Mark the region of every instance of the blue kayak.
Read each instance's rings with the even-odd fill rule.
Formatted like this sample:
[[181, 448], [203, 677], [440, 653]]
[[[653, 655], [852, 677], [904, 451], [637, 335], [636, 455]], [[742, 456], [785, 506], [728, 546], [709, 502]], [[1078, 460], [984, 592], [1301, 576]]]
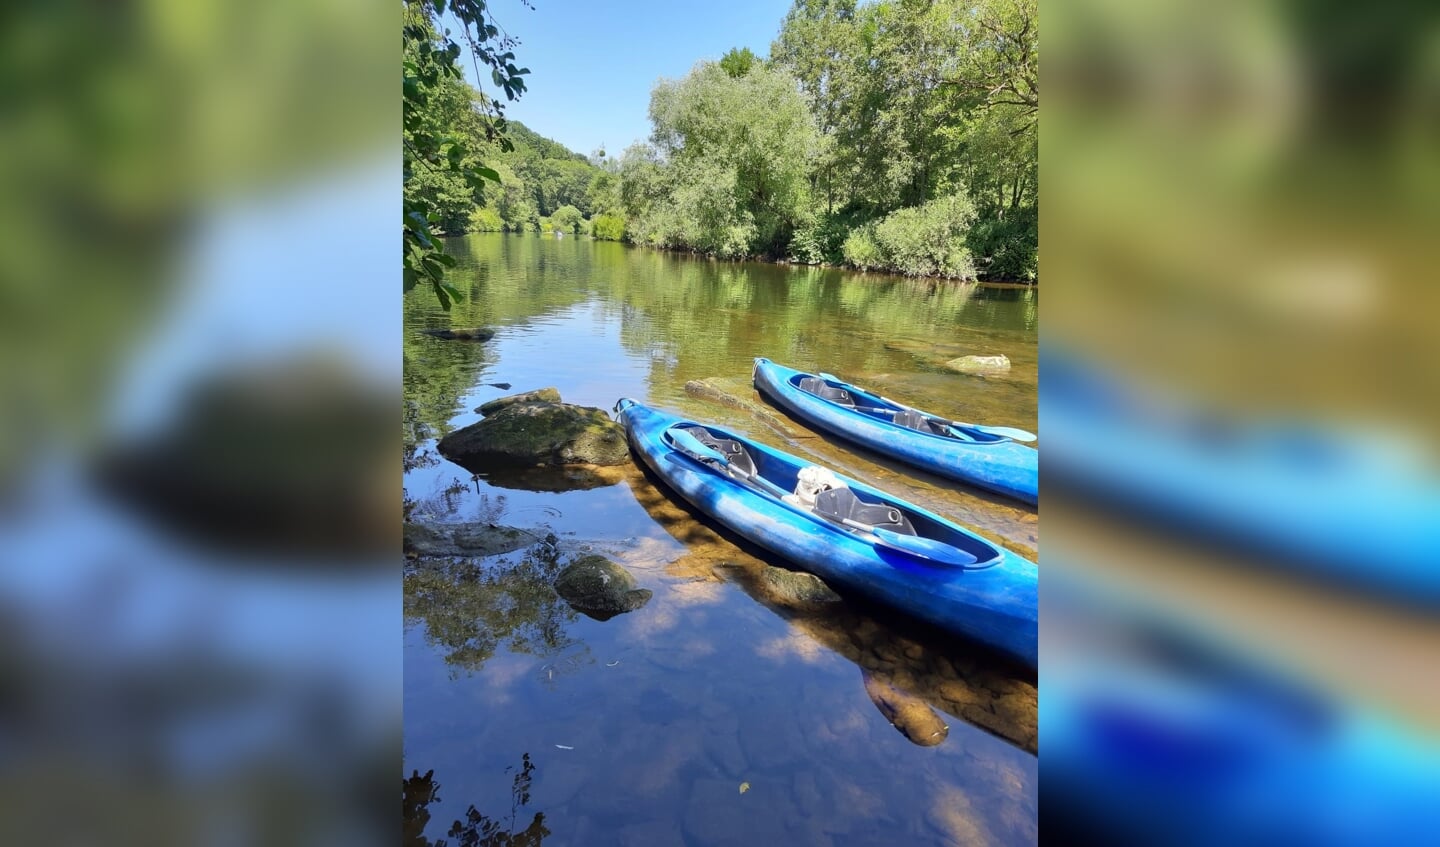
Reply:
[[[941, 628], [1000, 650], [1034, 667], [1037, 660], [1037, 566], [932, 513], [873, 488], [722, 429], [681, 419], [624, 398], [615, 407], [636, 458], [697, 509], [748, 541], [785, 558], [841, 589], [860, 594]], [[805, 488], [818, 477], [832, 482], [818, 491]]]
[[756, 358], [753, 378], [756, 389], [785, 412], [817, 429], [848, 440], [872, 451], [950, 479], [967, 483], [1029, 503], [1038, 503], [1038, 451], [984, 426], [951, 422], [904, 406], [835, 379], [791, 369], [764, 358]]

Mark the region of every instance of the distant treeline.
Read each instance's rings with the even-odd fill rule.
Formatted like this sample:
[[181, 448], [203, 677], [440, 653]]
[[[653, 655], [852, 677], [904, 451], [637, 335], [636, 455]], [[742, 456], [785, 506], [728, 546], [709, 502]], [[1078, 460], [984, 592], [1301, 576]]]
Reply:
[[766, 61], [745, 48], [730, 51], [719, 62], [701, 61], [681, 80], [662, 80], [650, 95], [651, 138], [612, 158], [602, 149], [585, 158], [513, 121], [504, 130], [515, 149], [503, 152], [473, 115], [457, 116], [457, 130], [468, 126], [481, 160], [501, 177], [478, 199], [461, 185], [454, 192], [442, 225], [447, 232], [557, 229], [639, 244], [733, 258], [755, 257], [966, 279], [1036, 280], [1038, 276], [1038, 16], [1036, 0], [935, 0], [927, 3], [796, 0]]

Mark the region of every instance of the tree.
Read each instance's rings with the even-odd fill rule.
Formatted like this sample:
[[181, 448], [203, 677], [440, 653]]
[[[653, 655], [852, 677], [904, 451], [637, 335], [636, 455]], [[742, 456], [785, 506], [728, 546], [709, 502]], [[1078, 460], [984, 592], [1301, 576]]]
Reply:
[[628, 149], [621, 168], [623, 201], [634, 238], [660, 246], [680, 247], [725, 257], [782, 253], [809, 200], [808, 164], [815, 141], [814, 124], [792, 76], [758, 63], [742, 76], [733, 76], [717, 63], [701, 62], [683, 80], [659, 82], [651, 96], [652, 146]]
[[585, 218], [580, 210], [571, 205], [565, 205], [554, 211], [550, 216], [550, 222], [555, 229], [580, 234]]
[[[425, 280], [446, 310], [458, 292], [445, 281], [445, 270], [455, 264], [437, 241], [437, 231], [457, 222], [458, 209], [468, 201], [472, 208], [486, 181], [499, 183], [499, 173], [478, 163], [469, 130], [478, 130], [487, 139], [506, 147], [502, 104], [489, 98], [473, 103], [458, 63], [463, 48], [446, 34], [440, 34], [433, 21], [448, 10], [461, 26], [460, 36], [478, 66], [489, 67], [492, 80], [510, 101], [525, 91], [523, 76], [530, 71], [514, 65], [514, 39], [502, 34], [489, 15], [483, 0], [405, 0], [402, 34], [402, 137], [404, 193], [403, 198], [403, 285], [405, 292]], [[466, 126], [472, 115], [477, 123]]]
[[[897, 212], [949, 196], [969, 195], [978, 214], [967, 243], [984, 275], [1033, 279], [1036, 268], [1038, 182], [1036, 116], [1038, 112], [1038, 13], [1036, 0], [905, 0], [859, 4], [851, 0], [795, 0], [771, 49], [772, 60], [797, 77], [822, 135], [812, 167], [812, 180], [819, 203], [804, 234], [802, 254], [826, 253], [838, 235]], [[858, 234], [848, 253], [869, 256]]]
[[724, 55], [719, 62], [720, 67], [732, 78], [739, 78], [745, 76], [760, 59], [747, 47], [745, 48], [733, 48]]

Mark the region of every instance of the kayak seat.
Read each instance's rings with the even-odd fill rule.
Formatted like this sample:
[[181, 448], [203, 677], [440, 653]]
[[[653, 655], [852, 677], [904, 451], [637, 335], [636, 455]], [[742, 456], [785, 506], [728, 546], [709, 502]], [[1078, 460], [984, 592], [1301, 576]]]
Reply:
[[800, 381], [798, 386], [801, 390], [834, 402], [840, 405], [852, 408], [856, 406], [855, 400], [848, 390], [831, 386], [823, 379], [816, 377], [804, 377]]
[[916, 530], [904, 513], [894, 507], [884, 504], [874, 504], [863, 501], [848, 487], [826, 489], [816, 495], [814, 509], [816, 513], [834, 520], [842, 518], [908, 535], [917, 535]]
[[756, 466], [753, 459], [742, 443], [737, 440], [721, 438], [714, 435], [705, 428], [698, 426], [680, 427], [693, 436], [703, 444], [725, 455], [731, 463], [745, 473], [752, 475], [756, 473]]
[[896, 425], [928, 433], [935, 433], [936, 431], [925, 415], [917, 411], [909, 409], [904, 409], [896, 412], [892, 419]]

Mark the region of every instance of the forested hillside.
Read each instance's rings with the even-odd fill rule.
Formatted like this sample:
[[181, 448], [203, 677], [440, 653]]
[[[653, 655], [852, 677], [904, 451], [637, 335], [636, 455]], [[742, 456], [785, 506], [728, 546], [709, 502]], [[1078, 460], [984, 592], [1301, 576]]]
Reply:
[[407, 179], [406, 196], [423, 196], [445, 232], [564, 230], [643, 245], [734, 258], [753, 257], [964, 279], [1033, 280], [1038, 279], [1038, 0], [796, 0], [765, 60], [748, 48], [734, 49], [718, 61], [700, 61], [684, 79], [658, 81], [649, 104], [652, 135], [613, 158], [598, 150], [588, 159], [516, 122], [488, 119], [485, 99], [461, 80], [442, 80], [443, 93], [430, 97], [436, 120], [467, 139], [466, 154], [499, 180], [473, 184], [445, 171]]

